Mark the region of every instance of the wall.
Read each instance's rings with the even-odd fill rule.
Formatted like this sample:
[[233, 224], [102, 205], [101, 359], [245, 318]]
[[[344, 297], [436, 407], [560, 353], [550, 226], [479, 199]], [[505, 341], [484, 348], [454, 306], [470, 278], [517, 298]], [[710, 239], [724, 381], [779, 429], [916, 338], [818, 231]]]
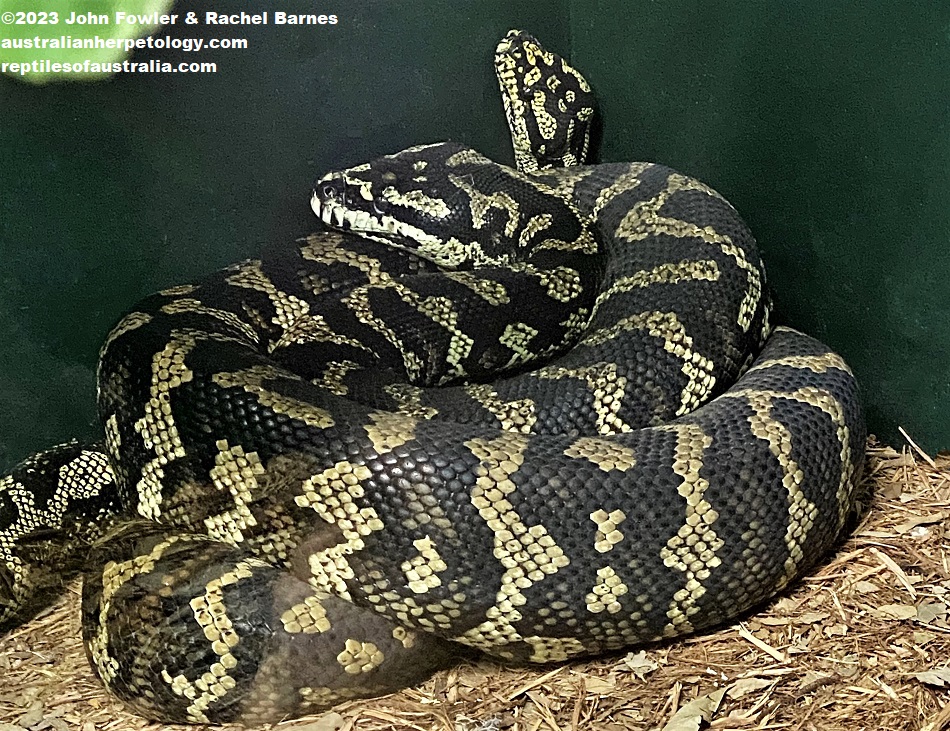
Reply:
[[926, 450], [950, 449], [950, 81], [950, 5], [943, 3], [826, 2], [815, 0], [775, 3], [623, 0], [572, 3], [572, 59], [592, 83], [602, 106], [602, 160], [646, 159], [663, 162], [704, 180], [725, 195], [747, 219], [761, 244], [782, 321], [822, 338], [845, 355], [862, 383], [871, 431], [893, 443], [904, 443], [897, 430], [900, 425]]

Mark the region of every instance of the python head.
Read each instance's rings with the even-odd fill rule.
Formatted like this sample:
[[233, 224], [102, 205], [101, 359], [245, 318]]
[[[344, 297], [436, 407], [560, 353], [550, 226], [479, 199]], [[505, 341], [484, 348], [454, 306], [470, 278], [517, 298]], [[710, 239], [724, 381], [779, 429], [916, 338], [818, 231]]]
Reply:
[[575, 236], [580, 225], [571, 209], [561, 200], [540, 189], [540, 184], [460, 143], [442, 142], [414, 147], [345, 170], [328, 173], [316, 182], [310, 202], [314, 211], [328, 226], [353, 232], [415, 253], [445, 268], [469, 268], [480, 265], [503, 265], [520, 258], [551, 229], [552, 220], [566, 235]]

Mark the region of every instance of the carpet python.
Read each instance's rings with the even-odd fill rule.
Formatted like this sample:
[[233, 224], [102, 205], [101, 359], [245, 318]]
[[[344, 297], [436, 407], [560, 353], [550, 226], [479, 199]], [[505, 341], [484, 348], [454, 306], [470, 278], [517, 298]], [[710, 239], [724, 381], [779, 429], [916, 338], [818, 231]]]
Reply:
[[650, 162], [585, 165], [594, 98], [583, 76], [528, 35], [512, 30], [497, 48], [495, 63], [514, 143], [516, 168], [499, 165], [457, 142], [418, 146], [320, 179], [311, 199], [325, 229], [192, 284], [172, 287], [141, 301], [113, 328], [101, 352], [97, 379], [103, 445], [65, 444], [25, 460], [0, 482], [0, 622], [13, 627], [41, 607], [71, 574], [84, 574], [82, 625], [89, 660], [106, 687], [142, 715], [165, 722], [259, 723], [311, 713], [351, 698], [383, 694], [420, 681], [470, 651], [514, 662], [548, 663], [694, 632], [734, 619], [782, 589], [830, 549], [845, 526], [862, 463], [865, 430], [854, 377], [842, 359], [816, 340], [785, 327], [771, 328], [764, 270], [752, 236], [733, 208], [709, 186]]

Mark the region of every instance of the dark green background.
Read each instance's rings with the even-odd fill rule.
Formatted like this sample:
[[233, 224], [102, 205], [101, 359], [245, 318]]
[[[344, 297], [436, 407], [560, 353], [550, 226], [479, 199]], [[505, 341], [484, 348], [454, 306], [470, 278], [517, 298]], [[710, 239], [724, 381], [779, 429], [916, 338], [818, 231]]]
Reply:
[[[490, 60], [493, 46], [509, 27], [523, 27], [572, 60], [593, 84], [603, 110], [601, 160], [656, 159], [709, 182], [737, 205], [758, 235], [779, 307], [779, 319], [821, 337], [845, 355], [862, 381], [872, 431], [895, 443], [899, 424], [929, 450], [950, 447], [950, 323], [948, 319], [950, 202], [950, 7], [940, 3], [907, 4], [800, 2], [781, 4], [634, 0], [607, 2], [378, 2], [284, 3], [288, 11], [337, 13], [337, 27], [261, 26], [163, 29], [161, 35], [247, 37], [246, 51], [141, 53], [135, 59], [214, 60], [217, 75], [123, 75], [95, 84], [58, 84], [36, 88], [0, 77], [0, 471], [34, 450], [73, 436], [95, 438], [94, 371], [98, 347], [112, 324], [138, 297], [254, 253], [266, 242], [306, 233], [311, 225], [308, 190], [317, 174], [417, 143], [449, 138], [463, 141], [504, 162], [512, 159]], [[174, 10], [255, 11], [245, 0], [181, 3]]]

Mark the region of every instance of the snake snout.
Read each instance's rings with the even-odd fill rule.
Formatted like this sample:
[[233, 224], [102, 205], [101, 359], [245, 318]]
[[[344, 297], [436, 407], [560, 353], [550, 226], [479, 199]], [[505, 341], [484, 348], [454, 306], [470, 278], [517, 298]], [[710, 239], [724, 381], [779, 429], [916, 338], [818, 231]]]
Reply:
[[335, 173], [331, 173], [317, 180], [314, 186], [314, 195], [324, 201], [330, 201], [334, 200], [339, 202], [343, 200], [345, 195], [345, 183], [342, 175]]
[[311, 208], [319, 218], [329, 225], [334, 225], [341, 228], [345, 226], [347, 196], [346, 191], [346, 181], [340, 173], [329, 173], [315, 182], [311, 198]]

